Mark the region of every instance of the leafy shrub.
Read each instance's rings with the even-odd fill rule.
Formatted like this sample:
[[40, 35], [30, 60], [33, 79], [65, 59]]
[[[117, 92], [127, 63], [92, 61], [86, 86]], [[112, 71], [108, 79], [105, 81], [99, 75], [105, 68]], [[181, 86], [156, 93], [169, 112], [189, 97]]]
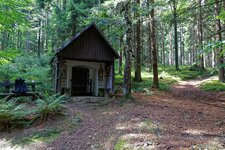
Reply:
[[18, 50], [10, 49], [6, 49], [8, 50], [0, 51], [0, 65], [2, 65], [10, 63], [12, 59], [20, 55], [20, 52]]
[[163, 68], [159, 67], [159, 74], [163, 73], [164, 72], [168, 73], [170, 77], [171, 77], [178, 81], [181, 80], [186, 80], [200, 78], [205, 77], [209, 77], [214, 75], [217, 74], [214, 70], [211, 69], [201, 70], [197, 64], [195, 64], [191, 66], [180, 66], [180, 70], [176, 71], [174, 66], [168, 66]]
[[201, 71], [202, 70], [200, 66], [201, 65], [194, 63], [196, 64], [194, 64], [191, 66], [189, 68], [190, 71]]
[[212, 81], [207, 81], [202, 83], [200, 86], [201, 89], [205, 91], [225, 91], [225, 83], [222, 83], [216, 80], [210, 80]]
[[29, 113], [30, 112], [25, 112], [23, 109], [25, 105], [19, 104], [17, 104], [15, 100], [8, 101], [2, 100], [0, 104], [0, 129], [6, 130], [10, 130], [12, 128], [20, 126], [24, 126], [30, 124], [31, 122], [32, 121], [26, 118], [28, 117], [26, 117]]
[[27, 82], [31, 82], [33, 80], [37, 83], [41, 83], [36, 86], [37, 91], [51, 91], [52, 87], [51, 86], [51, 68], [49, 64], [51, 56], [52, 55], [47, 54], [43, 55], [39, 58], [35, 55], [31, 53], [25, 53], [20, 52], [22, 53], [16, 57], [12, 57], [9, 62], [2, 65], [1, 64], [0, 71], [0, 75], [1, 83], [3, 80], [7, 80], [14, 81], [19, 77], [24, 78], [26, 83]]
[[210, 76], [214, 76], [218, 74], [218, 70], [213, 69], [213, 70], [210, 71]]
[[[146, 95], [151, 95], [151, 92], [149, 92], [152, 86], [152, 80], [153, 80], [150, 73], [144, 72], [143, 71], [142, 76], [143, 74], [142, 79], [144, 81], [140, 82], [136, 82], [132, 81], [132, 91], [135, 92], [140, 92], [148, 94]], [[181, 80], [180, 79], [180, 78], [172, 76], [165, 72], [162, 72], [159, 76], [159, 90], [166, 91], [168, 91], [170, 89], [170, 85], [175, 83]], [[118, 74], [115, 78], [115, 93], [122, 92], [123, 80], [123, 76], [119, 75]]]
[[63, 105], [67, 99], [68, 99], [66, 95], [61, 95], [60, 97], [60, 94], [55, 94], [50, 96], [46, 95], [41, 99], [37, 99], [36, 101], [37, 105], [37, 112], [39, 116], [37, 116], [41, 119], [39, 120], [45, 120], [47, 119], [49, 115], [62, 114], [62, 110], [64, 107]]
[[167, 83], [162, 83], [162, 81], [159, 85], [159, 89], [162, 91], [169, 91], [170, 89], [170, 85]]

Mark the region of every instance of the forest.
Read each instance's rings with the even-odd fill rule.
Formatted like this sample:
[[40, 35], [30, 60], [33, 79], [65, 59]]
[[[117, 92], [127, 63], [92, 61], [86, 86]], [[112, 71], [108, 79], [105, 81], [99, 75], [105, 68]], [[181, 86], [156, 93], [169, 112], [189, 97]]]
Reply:
[[[0, 0], [0, 134], [4, 134], [0, 139], [0, 147], [10, 147], [14, 149], [45, 149], [49, 148], [62, 149], [113, 149], [117, 150], [130, 149], [221, 149], [225, 148], [225, 97], [225, 0], [219, 0], [78, 0]], [[115, 87], [112, 95], [102, 102], [101, 98], [86, 104], [82, 104], [86, 101], [93, 99], [79, 100], [78, 105], [76, 100], [65, 95], [55, 94], [54, 79], [54, 70], [51, 63], [54, 56], [63, 47], [79, 32], [92, 23], [96, 25], [118, 54], [119, 58], [115, 60]], [[31, 102], [29, 98], [20, 97], [9, 100], [4, 99], [4, 92], [3, 82], [8, 81], [13, 82], [20, 77], [28, 83], [36, 83], [36, 90], [41, 96], [36, 100]], [[15, 134], [10, 132], [15, 130]]]

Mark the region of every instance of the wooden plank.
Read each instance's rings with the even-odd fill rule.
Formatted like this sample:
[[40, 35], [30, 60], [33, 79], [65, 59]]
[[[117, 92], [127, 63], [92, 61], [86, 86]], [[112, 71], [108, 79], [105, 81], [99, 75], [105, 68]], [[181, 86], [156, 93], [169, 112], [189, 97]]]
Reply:
[[[28, 86], [36, 85], [40, 85], [42, 83], [40, 82], [30, 82], [26, 83], [26, 82], [24, 83]], [[5, 83], [4, 82], [0, 82], [0, 86], [1, 86], [5, 87]], [[15, 86], [15, 83], [11, 83], [10, 81], [10, 86]]]
[[37, 92], [28, 92], [20, 94], [12, 93], [0, 93], [0, 96], [4, 96], [15, 95], [25, 95], [38, 94], [36, 95], [40, 94]]
[[[14, 87], [15, 85], [15, 83], [9, 82], [5, 83], [7, 82], [0, 82], [0, 88], [3, 87], [4, 89], [4, 93], [10, 93], [10, 89]], [[27, 87], [31, 87], [28, 89], [33, 92], [35, 92], [35, 86], [41, 84], [41, 82], [27, 82], [29, 83], [25, 83]]]
[[13, 93], [0, 93], [0, 96], [5, 96], [5, 100], [8, 100], [14, 97], [23, 97], [32, 96], [32, 100], [34, 100], [36, 97], [36, 99], [39, 98], [40, 98], [39, 93], [35, 92], [29, 92], [25, 93], [21, 93], [19, 94]]

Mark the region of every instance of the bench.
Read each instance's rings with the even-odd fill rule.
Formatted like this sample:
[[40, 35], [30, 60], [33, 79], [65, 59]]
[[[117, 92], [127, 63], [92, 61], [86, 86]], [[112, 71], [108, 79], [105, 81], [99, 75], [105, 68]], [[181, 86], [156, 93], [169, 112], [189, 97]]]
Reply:
[[15, 83], [11, 83], [10, 81], [3, 81], [5, 82], [0, 82], [0, 87], [3, 87], [4, 89], [3, 93], [0, 93], [0, 97], [5, 97], [6, 100], [8, 100], [14, 97], [32, 97], [32, 100], [39, 98], [39, 93], [37, 92], [35, 92], [35, 85], [39, 84], [41, 83], [30, 82], [26, 83], [27, 87], [32, 87], [28, 89], [32, 91], [24, 93], [13, 93], [9, 90], [12, 90], [11, 87], [15, 87]]
[[37, 92], [25, 92], [27, 93], [22, 93], [18, 94], [14, 93], [0, 93], [0, 97], [1, 96], [5, 97], [5, 100], [8, 100], [14, 97], [32, 97], [32, 101], [36, 99], [40, 98], [39, 95], [39, 93]]

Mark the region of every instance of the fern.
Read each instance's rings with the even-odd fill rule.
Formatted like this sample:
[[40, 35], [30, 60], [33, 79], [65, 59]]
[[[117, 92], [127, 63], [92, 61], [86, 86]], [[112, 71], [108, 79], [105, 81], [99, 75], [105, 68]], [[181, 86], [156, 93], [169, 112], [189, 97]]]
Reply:
[[60, 94], [55, 94], [51, 96], [43, 96], [43, 99], [38, 99], [36, 100], [37, 106], [37, 111], [39, 114], [40, 121], [41, 120], [45, 120], [47, 119], [49, 115], [62, 114], [62, 110], [64, 107], [64, 105], [63, 105], [66, 101], [67, 100], [67, 96], [65, 95], [61, 95], [60, 97]]
[[18, 105], [16, 102], [16, 100], [6, 101], [2, 100], [0, 104], [0, 129], [7, 130], [9, 130], [15, 127], [21, 126], [25, 126], [25, 125], [30, 123], [28, 119], [26, 119], [26, 115], [27, 116], [29, 112], [28, 113], [23, 110], [23, 109], [25, 105], [21, 104]]

